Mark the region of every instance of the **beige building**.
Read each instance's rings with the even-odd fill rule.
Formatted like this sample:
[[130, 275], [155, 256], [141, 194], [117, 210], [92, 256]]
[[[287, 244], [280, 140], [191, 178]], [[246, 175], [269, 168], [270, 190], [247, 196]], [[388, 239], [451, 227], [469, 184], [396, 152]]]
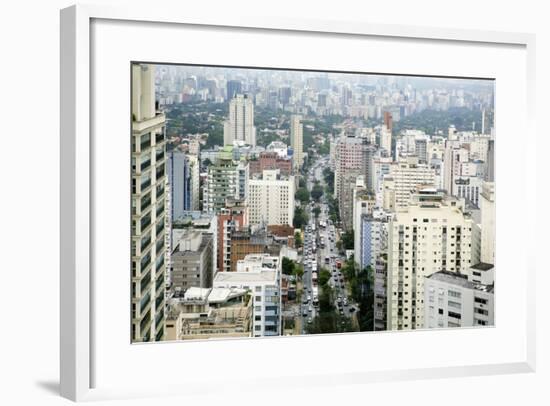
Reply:
[[484, 181], [482, 187], [482, 191], [480, 195], [481, 221], [481, 236], [480, 259], [482, 263], [495, 264], [495, 236], [496, 232], [495, 223], [495, 219], [496, 215], [495, 210], [495, 186], [494, 182], [488, 182]]
[[302, 116], [298, 115], [292, 115], [290, 123], [290, 140], [291, 146], [293, 150], [293, 167], [297, 169], [301, 168], [304, 160], [303, 155], [303, 131]]
[[131, 157], [132, 167], [132, 258], [132, 319], [131, 334], [133, 342], [159, 341], [164, 339], [165, 307], [166, 240], [166, 192], [167, 188], [165, 136], [165, 115], [155, 109], [154, 66], [135, 63], [132, 67], [132, 153]]
[[229, 104], [229, 117], [224, 123], [224, 146], [233, 145], [241, 145], [246, 144], [252, 146], [256, 146], [256, 129], [254, 125], [254, 105], [252, 99], [247, 96], [249, 95], [236, 94], [231, 100]]
[[431, 189], [425, 189], [414, 195], [409, 206], [398, 210], [390, 222], [388, 239], [387, 330], [404, 330], [424, 327], [424, 278], [440, 271], [446, 271], [468, 275], [471, 265], [471, 238], [473, 222], [469, 215], [465, 214], [462, 201]]
[[166, 340], [180, 340], [247, 337], [252, 336], [252, 297], [245, 289], [229, 288], [213, 288], [207, 289], [189, 288], [182, 297], [172, 298], [166, 324]]
[[255, 175], [248, 183], [248, 190], [249, 224], [252, 225], [262, 224], [267, 225], [286, 225], [293, 226], [295, 183], [294, 176], [281, 176], [279, 169], [276, 170], [264, 170], [262, 176]]
[[[419, 186], [428, 186], [433, 187], [435, 182], [435, 171], [425, 164], [420, 164], [417, 157], [411, 156], [402, 161], [397, 162], [392, 164], [390, 168], [390, 172], [389, 176], [385, 177], [383, 186], [384, 194], [384, 200], [383, 207], [386, 209], [396, 209], [405, 207], [409, 204], [411, 196]], [[393, 199], [393, 201], [388, 201], [388, 199]]]

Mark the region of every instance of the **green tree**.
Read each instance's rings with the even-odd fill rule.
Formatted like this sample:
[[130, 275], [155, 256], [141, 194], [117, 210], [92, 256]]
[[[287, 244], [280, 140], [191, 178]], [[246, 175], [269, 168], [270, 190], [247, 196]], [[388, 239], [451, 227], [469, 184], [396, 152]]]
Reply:
[[297, 207], [296, 206], [294, 215], [293, 224], [294, 228], [301, 228], [307, 224], [308, 220], [308, 216], [304, 209], [301, 207]]
[[316, 218], [318, 218], [321, 212], [321, 210], [317, 205], [313, 210], [313, 214], [314, 214]]
[[299, 201], [303, 203], [307, 203], [308, 202], [310, 198], [310, 194], [306, 187], [302, 187], [298, 189], [295, 196]]
[[319, 201], [324, 192], [322, 187], [319, 182], [316, 182], [312, 189], [311, 196], [315, 201]]
[[282, 270], [283, 274], [288, 275], [292, 275], [294, 271], [295, 267], [295, 262], [287, 257], [283, 257], [282, 262]]
[[296, 280], [301, 280], [303, 276], [304, 272], [304, 270], [302, 266], [298, 264], [294, 264], [293, 274], [296, 278]]
[[304, 177], [300, 177], [299, 182], [299, 188], [305, 188], [307, 187], [307, 183], [305, 178]]
[[296, 231], [294, 235], [295, 243], [295, 247], [298, 248], [302, 247], [303, 243], [302, 235], [301, 232], [297, 231]]
[[344, 233], [341, 238], [343, 245], [343, 249], [346, 250], [350, 250], [354, 249], [354, 232], [353, 230], [349, 230]]
[[328, 285], [328, 281], [330, 280], [331, 276], [330, 271], [322, 267], [319, 273], [319, 284], [324, 290]]

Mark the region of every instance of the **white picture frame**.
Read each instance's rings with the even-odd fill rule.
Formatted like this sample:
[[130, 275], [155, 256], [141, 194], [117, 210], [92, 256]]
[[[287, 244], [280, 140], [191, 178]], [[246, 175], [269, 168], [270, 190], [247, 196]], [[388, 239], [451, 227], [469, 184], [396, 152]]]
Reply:
[[[330, 21], [270, 18], [262, 18], [230, 20], [214, 13], [209, 17], [184, 15], [180, 10], [129, 8], [76, 5], [61, 11], [61, 244], [60, 351], [61, 395], [75, 401], [104, 397], [118, 396], [122, 393], [151, 394], [155, 391], [143, 391], [121, 388], [119, 392], [96, 387], [93, 371], [96, 356], [92, 337], [96, 319], [91, 316], [94, 285], [93, 270], [93, 241], [94, 219], [92, 203], [93, 184], [92, 151], [91, 128], [93, 124], [91, 119], [92, 43], [91, 33], [93, 21], [136, 22], [187, 25], [218, 29], [243, 28], [248, 30], [277, 31], [291, 35], [295, 33], [338, 34], [376, 38], [402, 38], [421, 41], [426, 40], [463, 44], [511, 45], [524, 48], [526, 56], [526, 131], [530, 148], [536, 148], [534, 117], [535, 80], [534, 63], [535, 38], [533, 34], [482, 31]], [[323, 375], [315, 377], [334, 384], [348, 382], [358, 383], [386, 380], [528, 372], [535, 371], [535, 258], [532, 254], [525, 264], [527, 283], [525, 295], [526, 324], [517, 326], [525, 335], [524, 359], [513, 362], [497, 362], [488, 364], [392, 369], [381, 371], [350, 371], [345, 375]], [[313, 375], [306, 375], [303, 380], [304, 386], [313, 381]], [[529, 206], [534, 208], [536, 195], [529, 197]], [[180, 386], [170, 389], [174, 394], [185, 389]]]

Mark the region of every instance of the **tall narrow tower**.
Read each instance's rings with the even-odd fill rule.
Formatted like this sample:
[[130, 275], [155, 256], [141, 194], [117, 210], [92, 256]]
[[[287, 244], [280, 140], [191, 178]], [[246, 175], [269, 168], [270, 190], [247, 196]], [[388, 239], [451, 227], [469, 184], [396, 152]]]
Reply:
[[165, 241], [167, 179], [166, 174], [165, 115], [155, 109], [154, 66], [136, 63], [132, 67], [132, 181], [132, 236], [131, 249], [132, 261], [131, 290], [132, 298], [131, 309], [132, 313], [131, 334], [133, 342], [162, 341], [165, 336], [165, 314], [166, 240]]
[[246, 95], [238, 94], [229, 102], [229, 116], [224, 125], [224, 146], [236, 144], [235, 143], [247, 144], [252, 146], [256, 146], [256, 129], [254, 126], [254, 106], [251, 98]]
[[293, 165], [295, 169], [301, 168], [303, 164], [303, 132], [302, 115], [292, 115], [290, 125], [290, 136], [291, 146], [293, 150]]

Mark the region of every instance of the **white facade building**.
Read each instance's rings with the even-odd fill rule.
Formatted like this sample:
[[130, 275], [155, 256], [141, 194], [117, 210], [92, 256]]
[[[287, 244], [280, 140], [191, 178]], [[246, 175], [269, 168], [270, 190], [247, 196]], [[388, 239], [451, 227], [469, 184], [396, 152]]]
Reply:
[[238, 145], [247, 144], [252, 146], [256, 146], [256, 129], [254, 125], [254, 107], [252, 99], [246, 95], [238, 94], [229, 102], [229, 117], [224, 123], [224, 146], [237, 144]]
[[303, 131], [302, 116], [298, 115], [292, 115], [290, 122], [290, 140], [291, 146], [293, 150], [293, 167], [298, 170], [303, 164], [304, 160], [303, 155]]
[[436, 272], [443, 271], [457, 272], [467, 275], [471, 265], [471, 237], [473, 221], [464, 211], [463, 202], [457, 199], [429, 189], [425, 189], [414, 195], [409, 206], [396, 212], [389, 225], [388, 238], [388, 292], [387, 315], [388, 329], [395, 330], [423, 328], [424, 324], [424, 307], [422, 301], [424, 297], [424, 278]]
[[280, 171], [278, 170], [264, 170], [261, 177], [256, 176], [248, 181], [249, 224], [254, 225], [261, 224], [268, 225], [288, 225], [292, 226], [293, 222], [294, 208], [295, 181], [293, 176], [284, 177], [280, 175]]
[[496, 234], [495, 221], [496, 214], [495, 209], [495, 197], [494, 182], [483, 182], [482, 190], [480, 199], [481, 217], [481, 240], [480, 259], [482, 263], [495, 264], [495, 232]]
[[391, 165], [388, 182], [392, 183], [384, 185], [384, 188], [393, 188], [393, 193], [389, 193], [385, 199], [390, 198], [394, 199], [393, 204], [384, 200], [384, 207], [397, 209], [398, 208], [406, 207], [409, 203], [412, 193], [420, 186], [434, 186], [435, 180], [435, 171], [428, 165], [419, 163], [417, 157], [412, 156], [403, 161], [397, 162]]
[[271, 256], [267, 254], [251, 254], [246, 256], [244, 260], [237, 261], [237, 272], [219, 272], [214, 279], [214, 288], [239, 288], [248, 290], [252, 296], [253, 300], [253, 317], [254, 315], [253, 334], [255, 337], [281, 335], [281, 312], [282, 308], [281, 297], [281, 265], [280, 258]]
[[132, 305], [131, 341], [136, 342], [161, 341], [165, 336], [165, 295], [166, 273], [166, 234], [167, 214], [165, 193], [167, 188], [165, 135], [165, 114], [156, 111], [155, 100], [154, 65], [132, 64], [132, 71], [132, 242]]
[[424, 313], [424, 328], [439, 328], [485, 326], [494, 326], [494, 285], [471, 282], [463, 275], [445, 271], [440, 271], [425, 278]]

